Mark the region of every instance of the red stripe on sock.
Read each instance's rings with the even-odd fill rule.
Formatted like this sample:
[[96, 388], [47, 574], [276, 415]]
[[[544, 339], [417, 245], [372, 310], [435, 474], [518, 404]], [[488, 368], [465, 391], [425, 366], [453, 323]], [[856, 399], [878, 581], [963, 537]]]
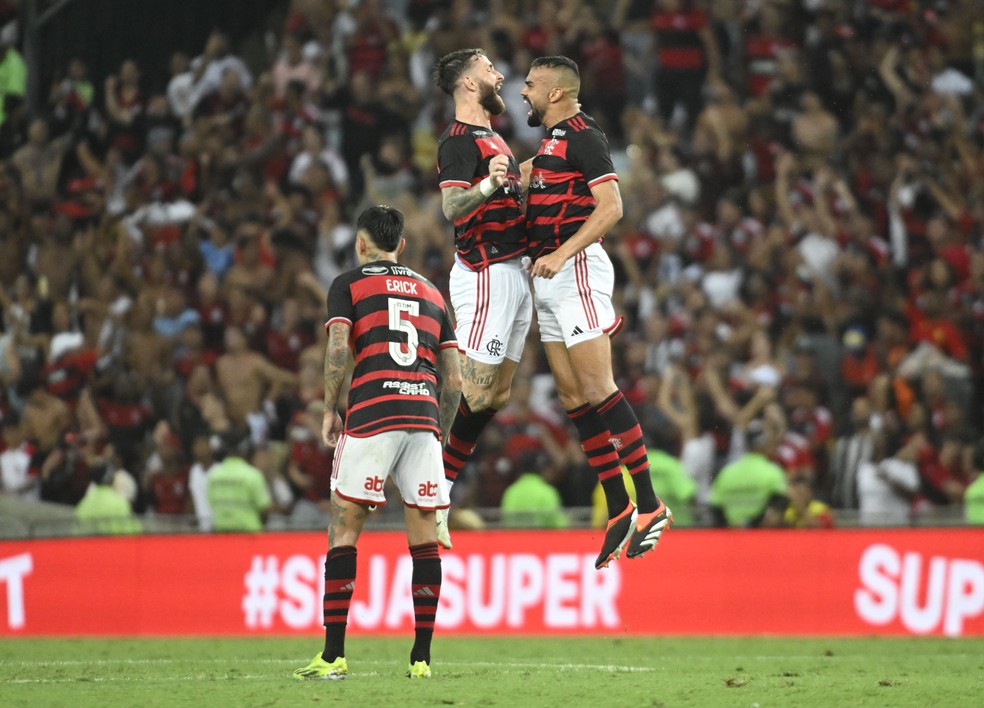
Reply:
[[582, 442], [581, 445], [582, 449], [586, 454], [593, 451], [597, 450], [606, 446], [610, 446], [609, 435], [608, 431], [605, 431]]
[[[412, 558], [416, 559], [439, 558], [439, 546], [437, 542], [432, 542], [409, 547]], [[412, 589], [416, 590], [426, 585], [424, 585], [414, 585]]]
[[607, 399], [598, 405], [597, 409], [600, 414], [603, 414], [608, 411], [613, 407], [621, 400], [623, 399], [623, 395], [621, 391], [617, 391]]
[[617, 466], [607, 470], [601, 471], [597, 473], [597, 478], [601, 481], [613, 478], [620, 475], [622, 470]]
[[645, 448], [641, 448], [638, 454], [634, 455], [631, 459], [624, 460], [624, 464], [632, 475], [642, 472], [647, 472], [649, 469], [649, 464], [648, 457], [645, 453]]
[[325, 581], [325, 594], [352, 593], [352, 586], [347, 589], [342, 589], [347, 585], [354, 585], [354, 578], [350, 578], [348, 579], [329, 579]]
[[454, 435], [450, 435], [446, 446], [451, 448], [462, 455], [469, 456], [473, 453], [477, 443], [464, 441]]

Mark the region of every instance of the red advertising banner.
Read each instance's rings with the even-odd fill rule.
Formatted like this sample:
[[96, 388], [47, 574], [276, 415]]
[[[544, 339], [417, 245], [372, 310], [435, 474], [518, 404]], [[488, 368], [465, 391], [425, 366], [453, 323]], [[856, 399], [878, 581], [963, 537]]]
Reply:
[[[913, 530], [753, 531], [671, 530], [655, 552], [639, 560], [617, 562], [600, 572], [592, 567], [599, 538], [592, 531], [458, 532], [453, 552], [442, 552], [444, 579], [438, 617], [440, 632], [453, 633], [756, 635], [913, 635], [984, 636], [984, 531], [968, 529]], [[324, 533], [268, 533], [253, 535], [158, 536], [0, 542], [0, 636], [77, 635], [227, 635], [317, 633], [321, 627]], [[400, 633], [412, 631], [411, 562], [402, 533], [366, 531], [359, 543], [357, 583], [348, 625], [353, 633]]]

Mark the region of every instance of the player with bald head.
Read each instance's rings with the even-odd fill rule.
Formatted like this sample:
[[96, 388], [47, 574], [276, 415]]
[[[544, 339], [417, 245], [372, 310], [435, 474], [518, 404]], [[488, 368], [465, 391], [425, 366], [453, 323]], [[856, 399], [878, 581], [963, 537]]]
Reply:
[[[444, 448], [445, 479], [449, 490], [473, 452], [480, 435], [497, 410], [505, 405], [533, 316], [529, 279], [522, 262], [527, 245], [522, 209], [519, 166], [505, 142], [492, 128], [491, 119], [506, 109], [499, 92], [504, 79], [481, 48], [452, 51], [437, 62], [432, 75], [437, 86], [454, 99], [454, 117], [438, 142], [438, 166], [443, 212], [454, 227], [455, 261], [450, 277], [450, 297], [455, 316], [458, 345], [462, 355], [462, 400]], [[438, 538], [446, 549], [451, 547], [444, 516], [438, 515]]]
[[[523, 182], [528, 192], [526, 216], [535, 306], [542, 343], [556, 383], [558, 395], [579, 434], [581, 445], [605, 492], [609, 519], [602, 548], [595, 567], [605, 567], [625, 549], [627, 557], [638, 557], [653, 549], [673, 516], [653, 491], [646, 448], [636, 415], [614, 382], [610, 337], [620, 329], [623, 319], [615, 314], [612, 302], [615, 272], [601, 241], [622, 217], [622, 203], [607, 139], [593, 118], [581, 111], [578, 99], [580, 80], [577, 64], [565, 56], [549, 56], [533, 60], [522, 93], [530, 108], [528, 119], [530, 126], [543, 126], [547, 133], [534, 157], [522, 165]], [[638, 508], [630, 499], [621, 476], [620, 463], [626, 466], [635, 484]]]

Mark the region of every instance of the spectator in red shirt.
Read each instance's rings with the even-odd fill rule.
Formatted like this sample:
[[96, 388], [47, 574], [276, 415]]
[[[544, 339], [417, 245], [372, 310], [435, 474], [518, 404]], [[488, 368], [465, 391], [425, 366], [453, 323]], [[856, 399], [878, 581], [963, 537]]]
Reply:
[[287, 477], [297, 499], [290, 515], [295, 524], [306, 526], [318, 526], [327, 520], [329, 508], [330, 484], [334, 453], [326, 448], [321, 439], [321, 429], [323, 418], [323, 402], [311, 402], [304, 411], [296, 414], [293, 423], [288, 427], [289, 454], [287, 464]]
[[702, 108], [702, 89], [708, 74], [718, 75], [718, 54], [707, 14], [690, 0], [659, 0], [650, 20], [655, 33], [657, 52], [657, 67], [655, 77], [655, 92], [659, 112], [664, 121], [668, 123], [678, 105], [685, 111], [688, 121], [694, 121]]
[[933, 290], [923, 295], [921, 311], [913, 308], [910, 312], [910, 327], [911, 337], [914, 343], [927, 342], [935, 346], [948, 356], [966, 364], [969, 357], [968, 347], [959, 329], [945, 317], [946, 307], [945, 296]]
[[179, 439], [163, 421], [155, 430], [153, 436], [155, 448], [147, 462], [144, 474], [143, 485], [148, 498], [148, 506], [155, 514], [166, 516], [189, 514], [193, 512], [189, 487], [189, 467], [184, 458]]
[[271, 363], [280, 368], [295, 372], [298, 371], [299, 357], [304, 348], [312, 343], [312, 338], [301, 319], [300, 303], [294, 298], [287, 298], [282, 301], [279, 311], [278, 316], [274, 318], [274, 326], [267, 331], [265, 339], [265, 348], [267, 357]]
[[752, 96], [757, 97], [764, 95], [778, 71], [778, 57], [785, 50], [797, 48], [797, 43], [783, 32], [783, 10], [775, 5], [762, 4], [752, 25], [746, 28], [744, 36], [744, 54], [748, 93]]

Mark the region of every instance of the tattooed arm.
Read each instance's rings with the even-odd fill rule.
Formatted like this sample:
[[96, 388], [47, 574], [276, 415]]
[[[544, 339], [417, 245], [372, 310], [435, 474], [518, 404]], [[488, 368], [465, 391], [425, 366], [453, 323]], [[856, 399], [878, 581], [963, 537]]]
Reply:
[[333, 449], [336, 445], [341, 426], [335, 410], [342, 384], [346, 376], [350, 350], [348, 342], [351, 328], [349, 324], [335, 320], [330, 326], [328, 343], [326, 348], [324, 368], [324, 414], [322, 432], [323, 441], [329, 449]]
[[499, 188], [507, 180], [508, 160], [507, 155], [497, 154], [491, 160], [489, 165], [490, 173], [483, 181], [466, 188], [454, 186], [446, 187], [442, 190], [442, 207], [445, 217], [452, 222], [471, 213], [491, 195], [494, 190]]
[[441, 387], [439, 416], [442, 435], [442, 441], [447, 441], [451, 425], [459, 405], [462, 380], [460, 358], [457, 348], [449, 347], [441, 350], [439, 362], [441, 368], [442, 388]]

